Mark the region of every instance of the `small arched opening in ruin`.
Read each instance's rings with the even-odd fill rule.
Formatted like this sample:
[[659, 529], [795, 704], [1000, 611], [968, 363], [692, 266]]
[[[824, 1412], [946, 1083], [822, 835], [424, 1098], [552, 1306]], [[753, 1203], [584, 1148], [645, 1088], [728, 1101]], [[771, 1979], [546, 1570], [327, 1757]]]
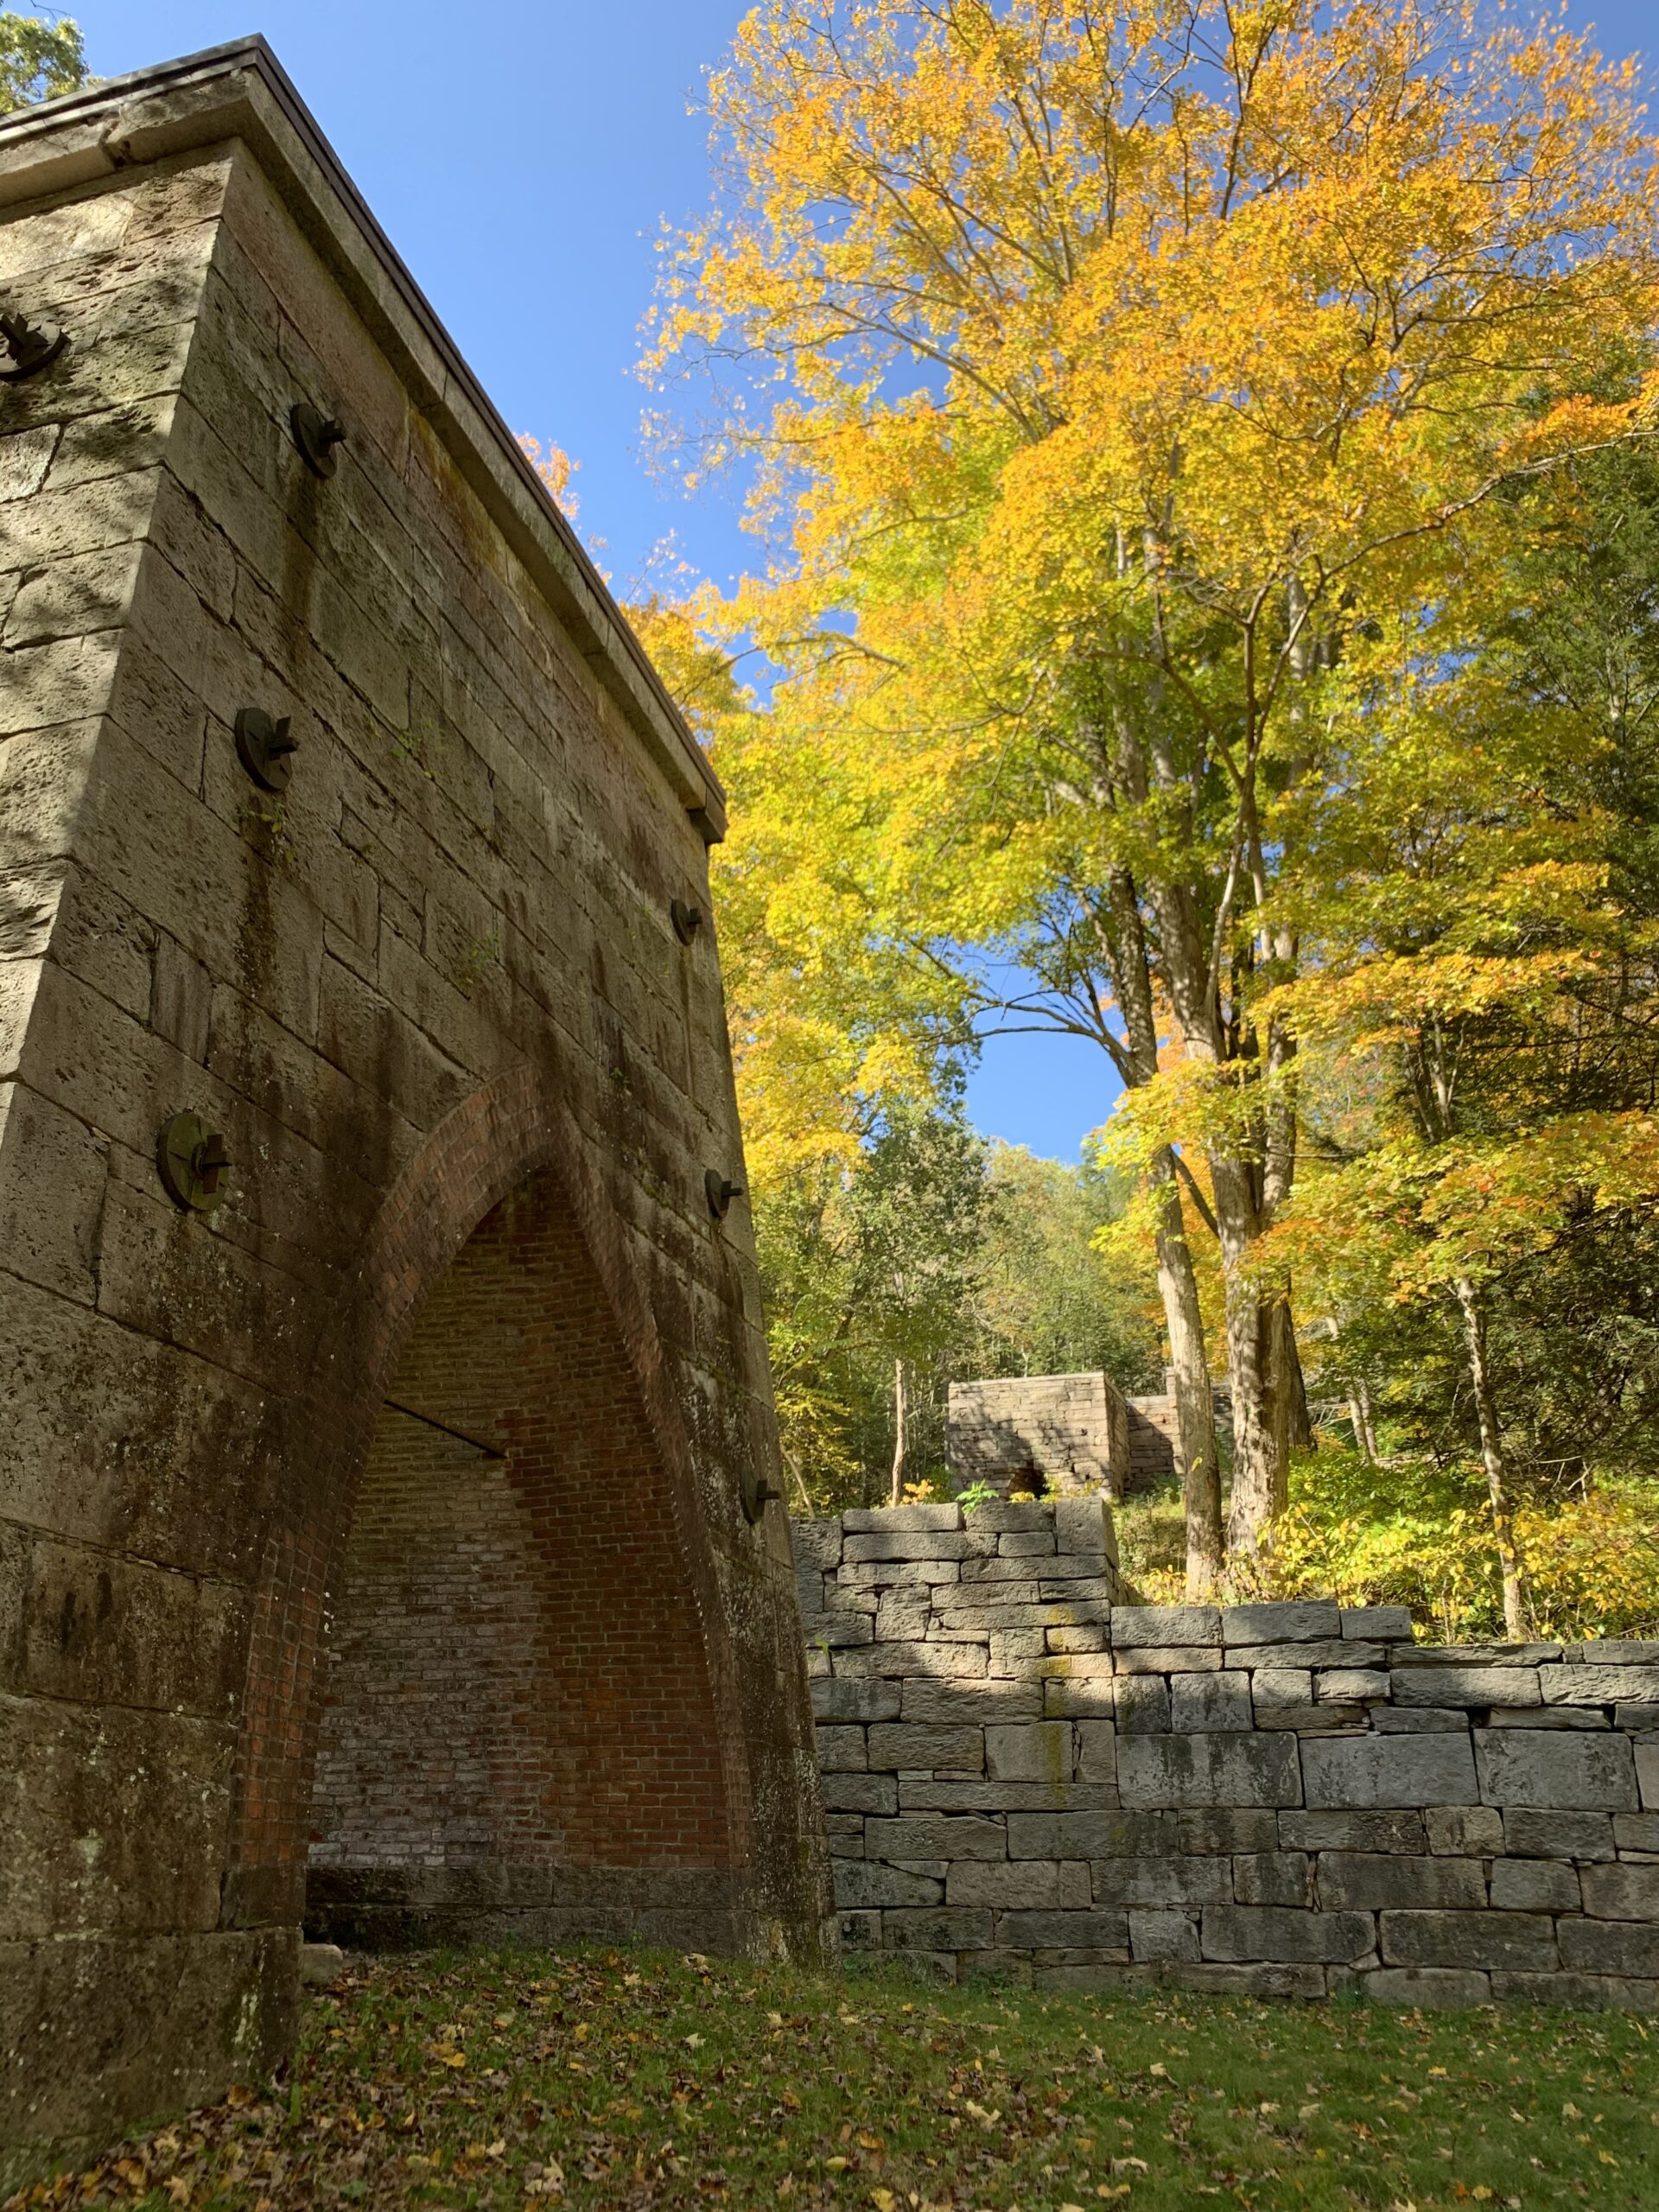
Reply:
[[386, 1383], [329, 1597], [310, 1812], [306, 1924], [314, 1936], [370, 1948], [486, 1935], [734, 1942], [731, 1837], [721, 1719], [670, 1485], [617, 1320], [556, 1174], [543, 1169], [490, 1211], [424, 1300]]

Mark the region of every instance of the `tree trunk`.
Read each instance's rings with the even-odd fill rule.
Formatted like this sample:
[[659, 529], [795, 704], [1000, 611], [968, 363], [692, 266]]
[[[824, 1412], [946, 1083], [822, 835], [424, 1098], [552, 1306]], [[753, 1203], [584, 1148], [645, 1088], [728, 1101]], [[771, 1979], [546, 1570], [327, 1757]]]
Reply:
[[1265, 1325], [1270, 1342], [1272, 1356], [1269, 1380], [1272, 1432], [1276, 1459], [1276, 1511], [1282, 1511], [1287, 1503], [1287, 1478], [1290, 1453], [1312, 1447], [1313, 1437], [1292, 1309], [1287, 1296], [1279, 1296], [1265, 1307]]
[[[1159, 1194], [1156, 1238], [1159, 1279], [1174, 1378], [1185, 1522], [1185, 1588], [1190, 1599], [1206, 1599], [1214, 1592], [1224, 1565], [1219, 1471], [1212, 1392], [1196, 1275], [1186, 1236], [1173, 1154], [1165, 1147], [1154, 1156], [1149, 1176]], [[1158, 1070], [1157, 1026], [1148, 951], [1132, 877], [1122, 868], [1108, 871], [1108, 889], [1112, 923], [1108, 962], [1131, 1051], [1127, 1079], [1136, 1085], [1150, 1083]]]
[[1526, 1640], [1528, 1605], [1526, 1570], [1515, 1530], [1499, 1424], [1487, 1350], [1485, 1316], [1480, 1295], [1471, 1280], [1460, 1276], [1453, 1286], [1462, 1316], [1470, 1377], [1478, 1416], [1482, 1451], [1503, 1580], [1505, 1635], [1513, 1642]]
[[1173, 1161], [1166, 1149], [1154, 1158], [1151, 1175], [1159, 1190], [1160, 1210], [1156, 1236], [1159, 1281], [1170, 1346], [1182, 1473], [1185, 1530], [1185, 1596], [1191, 1603], [1213, 1598], [1224, 1567], [1220, 1475], [1212, 1395], [1196, 1279], [1186, 1238]]
[[1210, 1166], [1224, 1275], [1229, 1376], [1232, 1404], [1233, 1463], [1228, 1549], [1233, 1560], [1257, 1555], [1266, 1546], [1273, 1519], [1283, 1505], [1283, 1457], [1275, 1448], [1271, 1399], [1273, 1351], [1272, 1307], [1263, 1302], [1247, 1271], [1258, 1224], [1246, 1165], [1212, 1154]]
[[907, 1390], [905, 1363], [901, 1357], [894, 1362], [894, 1449], [891, 1475], [890, 1503], [896, 1506], [903, 1503], [907, 1458]]
[[1349, 1400], [1350, 1414], [1357, 1445], [1364, 1461], [1374, 1467], [1378, 1462], [1378, 1454], [1370, 1408], [1368, 1386], [1363, 1376], [1351, 1379]]

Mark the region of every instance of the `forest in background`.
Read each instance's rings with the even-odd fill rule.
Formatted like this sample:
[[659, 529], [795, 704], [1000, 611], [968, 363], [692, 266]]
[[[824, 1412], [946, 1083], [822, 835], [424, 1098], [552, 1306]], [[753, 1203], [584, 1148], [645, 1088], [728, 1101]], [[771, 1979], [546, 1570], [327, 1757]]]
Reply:
[[[1634, 72], [1548, 22], [1529, 26], [1461, 0], [763, 0], [709, 84], [715, 194], [708, 220], [669, 238], [645, 367], [666, 391], [664, 437], [694, 489], [723, 469], [742, 476], [765, 559], [740, 590], [637, 610], [733, 799], [715, 891], [786, 1445], [798, 1486], [824, 1506], [880, 1482], [907, 1374], [934, 1415], [942, 1373], [1006, 1363], [1020, 1334], [985, 1329], [984, 1264], [1041, 1311], [1060, 1243], [1086, 1247], [1104, 1308], [1162, 1337], [1122, 1382], [1172, 1366], [1186, 1468], [1177, 1551], [1146, 1555], [1161, 1589], [1402, 1598], [1444, 1635], [1627, 1633], [1659, 1618], [1655, 953], [1659, 945], [1659, 499], [1654, 157]], [[983, 1028], [1015, 1020], [1091, 1039], [1123, 1090], [1075, 1188], [1102, 1200], [1014, 1253], [944, 1173], [962, 1066]], [[1217, 1436], [1211, 1382], [1230, 1393], [1231, 1437]], [[938, 1456], [912, 1412], [918, 1479]]]
[[[733, 596], [692, 589], [630, 610], [728, 785], [734, 834], [714, 857], [715, 903], [791, 1502], [817, 1511], [944, 1484], [943, 1398], [951, 1376], [1104, 1368], [1127, 1392], [1177, 1382], [1183, 1495], [1130, 1507], [1128, 1562], [1147, 1595], [1331, 1592], [1351, 1602], [1402, 1600], [1442, 1637], [1652, 1633], [1659, 1621], [1659, 405], [1656, 162], [1633, 66], [1459, 0], [761, 0], [708, 86], [715, 192], [707, 221], [669, 238], [644, 369], [670, 395], [657, 430], [690, 488], [734, 471], [766, 558]], [[1124, 1093], [1079, 1168], [982, 1141], [963, 1119], [961, 1081], [982, 1033], [1044, 1027], [1090, 1039]], [[0, 110], [73, 89], [86, 75], [76, 25], [0, 12]], [[569, 461], [535, 453], [554, 496], [567, 496]], [[1214, 1381], [1228, 1383], [1233, 1433], [1215, 1429]]]

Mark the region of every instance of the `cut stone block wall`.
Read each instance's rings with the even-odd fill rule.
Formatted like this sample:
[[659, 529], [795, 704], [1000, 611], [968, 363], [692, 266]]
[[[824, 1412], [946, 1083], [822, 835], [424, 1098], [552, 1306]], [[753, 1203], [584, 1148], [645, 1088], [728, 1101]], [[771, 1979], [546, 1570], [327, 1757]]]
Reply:
[[1659, 1644], [1420, 1646], [1404, 1609], [1307, 1602], [1229, 1606], [1124, 1605], [1102, 1501], [911, 1508], [794, 1523], [824, 1797], [844, 1948], [907, 1955], [947, 1980], [995, 1974], [1049, 1987], [1108, 1987], [1162, 1980], [1196, 1989], [1316, 1997], [1351, 1986], [1382, 2002], [1457, 2005], [1512, 1999], [1659, 2010]]
[[[67, 338], [41, 373], [0, 385], [0, 2181], [267, 2071], [292, 2041], [302, 1918], [352, 1912], [361, 1932], [655, 1931], [821, 1960], [835, 1939], [785, 1519], [757, 1492], [780, 1475], [750, 1225], [742, 1199], [719, 1215], [705, 1179], [745, 1183], [716, 946], [708, 912], [707, 847], [723, 823], [720, 787], [600, 578], [263, 42], [251, 40], [0, 118], [0, 299]], [[413, 1412], [501, 1452], [450, 1506], [467, 1534], [458, 1552], [398, 1541], [395, 1438]], [[456, 1636], [444, 1672], [449, 1802], [403, 1798], [398, 1696], [442, 1610]], [[447, 1376], [421, 1319], [480, 1290], [491, 1255], [517, 1274], [491, 1346]], [[221, 1136], [231, 1163], [210, 1205], [186, 1211], [158, 1173], [158, 1133], [186, 1110]], [[248, 753], [248, 711], [289, 725], [285, 786]], [[344, 425], [331, 474], [313, 469], [296, 431], [296, 407]]]
[[1048, 1376], [1000, 1377], [951, 1382], [947, 1394], [946, 1459], [960, 1488], [987, 1481], [1004, 1497], [1029, 1470], [1039, 1471], [1049, 1490], [1061, 1493], [1123, 1492], [1130, 1469], [1129, 1414], [1122, 1395], [1103, 1371]]

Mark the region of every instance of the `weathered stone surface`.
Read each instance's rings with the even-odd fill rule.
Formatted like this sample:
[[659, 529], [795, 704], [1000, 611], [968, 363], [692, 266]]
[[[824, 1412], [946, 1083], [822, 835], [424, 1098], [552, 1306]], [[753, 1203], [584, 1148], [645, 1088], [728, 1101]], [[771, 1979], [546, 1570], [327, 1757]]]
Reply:
[[[951, 1864], [946, 1878], [946, 1903], [953, 1906], [990, 1906], [1005, 1909], [1055, 1910], [1070, 1901], [1061, 1892], [1061, 1867], [1057, 1862], [968, 1859]], [[1080, 1867], [1077, 1904], [1085, 1906], [1090, 1903], [1085, 1876]]]
[[1503, 1849], [1515, 1855], [1584, 1860], [1611, 1860], [1615, 1855], [1612, 1821], [1608, 1813], [1510, 1807], [1502, 1813]]
[[988, 1672], [988, 1651], [982, 1642], [964, 1643], [918, 1642], [874, 1645], [860, 1649], [835, 1650], [832, 1659], [834, 1673], [839, 1678], [855, 1680], [915, 1676], [940, 1680], [963, 1680], [984, 1676]]
[[1388, 1700], [1391, 1692], [1391, 1677], [1387, 1670], [1372, 1669], [1341, 1668], [1319, 1670], [1315, 1678], [1318, 1700], [1321, 1701], [1360, 1703]]
[[[1554, 1704], [1634, 1703], [1659, 1704], [1659, 1664], [1643, 1665], [1627, 1662], [1570, 1665], [1540, 1670], [1543, 1701]], [[1519, 1703], [1520, 1700], [1504, 1700], [1505, 1703]]]
[[1102, 1780], [1033, 1783], [957, 1779], [949, 1777], [902, 1778], [898, 1788], [900, 1810], [981, 1811], [1001, 1814], [1018, 1812], [1090, 1811], [1116, 1809], [1119, 1801], [1114, 1783]]
[[968, 1681], [938, 1681], [912, 1676], [899, 1681], [859, 1684], [859, 1689], [879, 1690], [894, 1700], [895, 1709], [870, 1715], [880, 1719], [900, 1718], [906, 1723], [945, 1726], [1007, 1725], [1042, 1718], [1042, 1692], [1038, 1684], [1015, 1680], [975, 1679]]
[[1088, 1556], [1097, 1554], [1117, 1564], [1117, 1544], [1109, 1511], [1105, 1498], [1098, 1496], [1078, 1497], [1057, 1497], [1053, 1503], [1052, 1520], [1057, 1549], [1062, 1553]]
[[816, 1750], [820, 1769], [825, 1772], [865, 1772], [868, 1766], [865, 1730], [860, 1726], [820, 1726], [816, 1732]]
[[[1170, 1683], [1171, 1717], [1169, 1726], [1174, 1732], [1248, 1732], [1255, 1726], [1249, 1674], [1224, 1671], [1218, 1674], [1179, 1675]], [[1126, 1678], [1125, 1688], [1136, 1678]]]
[[1509, 1858], [1495, 1859], [1491, 1866], [1490, 1899], [1494, 1909], [1541, 1913], [1578, 1913], [1581, 1908], [1580, 1876], [1573, 1866], [1556, 1861]]
[[1366, 1956], [1376, 1948], [1376, 1923], [1371, 1915], [1359, 1912], [1300, 1911], [1288, 1907], [1206, 1906], [1202, 1914], [1201, 1939], [1205, 1958], [1217, 1961], [1257, 1961], [1291, 1963], [1351, 1963]]
[[1304, 1909], [1313, 1906], [1313, 1863], [1306, 1853], [1295, 1852], [1262, 1851], [1240, 1854], [1233, 1858], [1233, 1898], [1241, 1904], [1283, 1905]]
[[1116, 1857], [1098, 1859], [1092, 1862], [1093, 1901], [1101, 1905], [1161, 1905], [1231, 1903], [1233, 1895], [1230, 1862], [1226, 1858], [1166, 1857], [1153, 1859]]
[[1284, 1847], [1311, 1851], [1422, 1853], [1427, 1847], [1424, 1817], [1420, 1810], [1319, 1809], [1281, 1812], [1277, 1817], [1280, 1840]]
[[1341, 1637], [1343, 1630], [1341, 1610], [1332, 1601], [1319, 1600], [1237, 1605], [1221, 1609], [1222, 1639], [1227, 1646], [1265, 1645], [1299, 1642], [1316, 1642]]
[[868, 1764], [874, 1770], [947, 1770], [978, 1773], [985, 1764], [985, 1730], [969, 1726], [931, 1726], [901, 1722], [874, 1725], [868, 1730]]
[[1611, 1818], [1615, 1847], [1622, 1853], [1637, 1852], [1659, 1855], [1659, 1813], [1615, 1814]]
[[1185, 1961], [1196, 1962], [1200, 1958], [1199, 1933], [1197, 1917], [1180, 1911], [1147, 1910], [1130, 1911], [1128, 1916], [1130, 1954], [1137, 1962]]
[[1426, 1808], [1423, 1817], [1428, 1850], [1435, 1855], [1456, 1856], [1492, 1855], [1504, 1848], [1503, 1819], [1492, 1807], [1448, 1806]]
[[826, 1810], [890, 1815], [898, 1810], [898, 1784], [894, 1776], [884, 1774], [825, 1773], [821, 1781], [823, 1803]]
[[1548, 1916], [1510, 1912], [1439, 1910], [1384, 1910], [1378, 1918], [1379, 1943], [1382, 1957], [1388, 1965], [1549, 1971], [1557, 1964], [1554, 1925]]
[[[1544, 1704], [1537, 1707], [1492, 1707], [1486, 1714], [1486, 1725], [1494, 1727], [1512, 1726], [1605, 1730], [1611, 1726], [1605, 1712], [1600, 1707]], [[1659, 1715], [1659, 1707], [1643, 1708]]]
[[1385, 1908], [1435, 1907], [1481, 1909], [1488, 1903], [1484, 1867], [1481, 1860], [1383, 1853], [1373, 1854], [1328, 1853], [1319, 1857], [1318, 1875], [1319, 1901], [1324, 1909], [1379, 1910]]
[[1008, 1857], [1015, 1859], [1090, 1859], [1100, 1856], [1148, 1856], [1180, 1848], [1179, 1823], [1172, 1814], [1121, 1811], [1083, 1813], [1011, 1813], [1008, 1821]]
[[1478, 1730], [1473, 1736], [1483, 1799], [1490, 1804], [1552, 1808], [1636, 1810], [1638, 1802], [1632, 1748], [1626, 1738], [1516, 1730]]
[[1113, 1611], [1113, 1642], [1115, 1649], [1219, 1645], [1221, 1639], [1220, 1611], [1214, 1605], [1119, 1606]]
[[867, 1856], [895, 1861], [977, 1859], [1001, 1859], [1007, 1856], [1008, 1834], [1003, 1821], [969, 1815], [928, 1817], [913, 1815], [902, 1819], [870, 1819], [866, 1825]]
[[1432, 1645], [1415, 1645], [1393, 1649], [1390, 1662], [1395, 1668], [1458, 1666], [1527, 1669], [1561, 1660], [1562, 1649], [1559, 1644], [1538, 1642], [1512, 1644], [1500, 1643]]
[[919, 1875], [883, 1863], [861, 1859], [839, 1859], [834, 1862], [835, 1904], [842, 1910], [932, 1906], [944, 1902], [944, 1882], [939, 1878]]
[[1182, 1646], [1114, 1646], [1114, 1666], [1119, 1675], [1219, 1673], [1223, 1656], [1219, 1645], [1194, 1644]]
[[1288, 1806], [1300, 1802], [1301, 1785], [1295, 1739], [1288, 1737], [1214, 1733], [1162, 1737], [1124, 1735], [1118, 1745], [1118, 1787], [1125, 1807], [1235, 1806]]
[[1012, 1910], [998, 1913], [995, 1924], [998, 1942], [1039, 1951], [1121, 1951], [1128, 1942], [1127, 1916], [1122, 1911]]
[[1620, 1863], [1586, 1865], [1582, 1871], [1583, 1909], [1587, 1915], [1599, 1919], [1649, 1922], [1659, 1921], [1659, 1866]]
[[1485, 2005], [1492, 1994], [1491, 1976], [1483, 1972], [1431, 1967], [1387, 1967], [1361, 1976], [1362, 1993], [1374, 2004], [1429, 2009], [1460, 2009]]
[[1592, 1664], [1659, 1667], [1659, 1642], [1618, 1639], [1591, 1640], [1569, 1649], [1564, 1656], [1570, 1661]]
[[1170, 1687], [1162, 1675], [1126, 1675], [1117, 1685], [1117, 1725], [1126, 1737], [1165, 1737], [1170, 1731]]
[[1079, 1782], [1094, 1781], [1116, 1783], [1116, 1729], [1113, 1722], [1091, 1719], [1075, 1724], [1074, 1733], [1077, 1748], [1076, 1774]]
[[1071, 1780], [1073, 1770], [1073, 1740], [1071, 1723], [1062, 1721], [1046, 1721], [1013, 1726], [991, 1726], [983, 1732], [987, 1776], [1000, 1780], [1062, 1783]]
[[1396, 1705], [1473, 1708], [1500, 1705], [1515, 1707], [1540, 1705], [1539, 1670], [1533, 1669], [1481, 1668], [1446, 1665], [1403, 1668], [1394, 1669], [1394, 1696]]
[[1274, 1711], [1306, 1711], [1313, 1706], [1313, 1675], [1308, 1669], [1263, 1669], [1250, 1675], [1254, 1707], [1258, 1719]]
[[1341, 1609], [1341, 1633], [1345, 1639], [1362, 1641], [1410, 1641], [1414, 1634], [1408, 1608], [1400, 1606], [1381, 1605]]
[[881, 1935], [884, 1946], [900, 1952], [934, 1952], [991, 1948], [994, 1940], [990, 1910], [944, 1907], [932, 1910], [899, 1910], [883, 1912]]
[[849, 1564], [921, 1560], [963, 1561], [976, 1549], [969, 1535], [962, 1531], [959, 1518], [956, 1527], [847, 1535], [843, 1541], [843, 1557]]
[[1467, 1733], [1471, 1723], [1468, 1710], [1435, 1707], [1410, 1707], [1399, 1708], [1390, 1706], [1376, 1706], [1367, 1714], [1370, 1729], [1380, 1733], [1418, 1734], [1429, 1733]]
[[[1187, 1854], [1255, 1853], [1272, 1851], [1277, 1847], [1279, 1815], [1272, 1808], [1221, 1806], [1180, 1809], [1174, 1816], [1175, 1847]], [[1156, 1812], [1136, 1816], [1144, 1823], [1167, 1826], [1169, 1815]]]
[[811, 1707], [819, 1722], [864, 1722], [895, 1719], [900, 1708], [900, 1684], [886, 1681], [851, 1681], [826, 1676], [815, 1681], [810, 1684]]
[[842, 1524], [840, 1516], [793, 1521], [790, 1523], [792, 1550], [798, 1572], [805, 1568], [827, 1573], [837, 1567], [841, 1560]]
[[1478, 1802], [1476, 1770], [1468, 1740], [1460, 1737], [1434, 1735], [1305, 1741], [1302, 1746], [1302, 1765], [1307, 1803], [1310, 1807], [1401, 1808]]
[[1117, 1710], [1113, 1678], [1109, 1675], [1077, 1680], [1050, 1679], [1040, 1683], [1045, 1718], [1112, 1719]]
[[1659, 1975], [1659, 1928], [1649, 1923], [1624, 1923], [1587, 1917], [1581, 1919], [1565, 1916], [1556, 1923], [1561, 1965], [1567, 1968], [1621, 1977], [1649, 1977]]
[[1027, 1532], [1013, 1532], [1001, 1535], [998, 1540], [998, 1555], [1006, 1557], [1034, 1558], [1052, 1555], [1057, 1549], [1052, 1528]]
[[1382, 1645], [1334, 1639], [1230, 1647], [1225, 1654], [1228, 1667], [1271, 1673], [1331, 1668], [1376, 1669], [1385, 1663], [1387, 1655]]

